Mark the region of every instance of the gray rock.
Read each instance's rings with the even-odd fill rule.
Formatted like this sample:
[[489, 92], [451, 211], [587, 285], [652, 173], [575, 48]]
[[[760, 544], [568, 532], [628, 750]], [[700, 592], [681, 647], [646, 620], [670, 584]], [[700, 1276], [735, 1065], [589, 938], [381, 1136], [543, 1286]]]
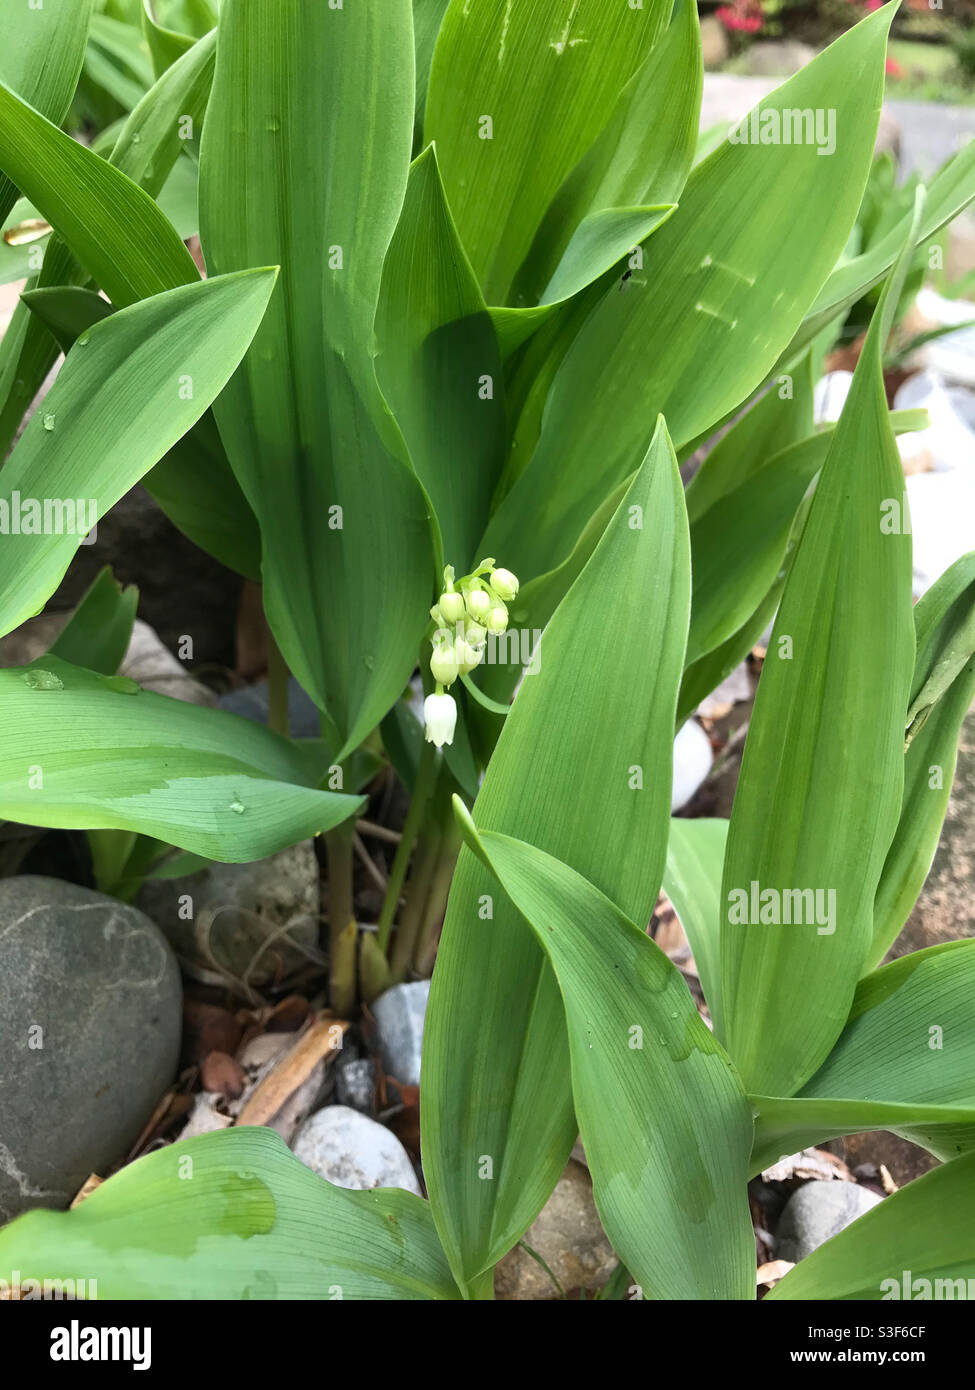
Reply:
[[400, 984], [385, 992], [371, 1007], [376, 1021], [384, 1068], [389, 1075], [405, 1085], [419, 1085], [424, 1021], [431, 982], [425, 980], [413, 983]]
[[214, 864], [186, 877], [146, 881], [139, 893], [137, 904], [158, 923], [178, 955], [187, 961], [257, 987], [287, 978], [316, 952], [319, 933], [319, 869], [312, 842], [307, 841], [250, 864]]
[[333, 1105], [318, 1111], [303, 1123], [294, 1140], [293, 1149], [297, 1157], [326, 1181], [343, 1188], [366, 1190], [382, 1187], [399, 1187], [421, 1196], [419, 1183], [407, 1152], [396, 1136], [381, 1124], [344, 1105]]
[[[593, 1199], [591, 1181], [585, 1166], [571, 1160], [545, 1207], [525, 1236], [525, 1241], [547, 1264], [565, 1293], [581, 1288], [596, 1289], [605, 1284], [616, 1266], [617, 1259], [600, 1223]], [[550, 1276], [523, 1247], [518, 1246], [502, 1259], [496, 1271], [495, 1294], [500, 1301], [555, 1300], [560, 1295]]]
[[[267, 725], [269, 717], [269, 689], [267, 680], [226, 693], [218, 701], [219, 707], [237, 715]], [[321, 715], [317, 707], [294, 677], [290, 677], [288, 690], [289, 722], [291, 736], [298, 738], [316, 738], [320, 737]]]
[[816, 50], [804, 43], [790, 39], [764, 40], [750, 45], [743, 58], [742, 66], [748, 75], [763, 77], [788, 77], [794, 75], [816, 55]]
[[111, 1165], [123, 1159], [175, 1075], [180, 1047], [181, 989], [178, 968], [162, 934], [142, 912], [99, 893], [54, 879], [23, 875], [0, 883], [0, 1223], [31, 1207], [65, 1207], [92, 1171], [104, 1176]]
[[776, 1257], [795, 1263], [804, 1258], [884, 1199], [865, 1187], [843, 1181], [811, 1181], [798, 1188], [790, 1197], [779, 1220], [776, 1232]]
[[361, 1059], [339, 1064], [336, 1074], [336, 1100], [340, 1105], [347, 1106], [364, 1114], [370, 1115], [374, 1113], [375, 1103], [376, 1067], [370, 1059]]

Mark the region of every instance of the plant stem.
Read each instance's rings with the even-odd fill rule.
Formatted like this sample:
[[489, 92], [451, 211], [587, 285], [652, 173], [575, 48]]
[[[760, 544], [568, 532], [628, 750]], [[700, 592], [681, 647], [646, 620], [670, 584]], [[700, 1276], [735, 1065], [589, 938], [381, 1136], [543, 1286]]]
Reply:
[[382, 952], [388, 955], [388, 947], [391, 929], [414, 843], [425, 818], [426, 810], [434, 782], [437, 765], [434, 744], [425, 741], [422, 747], [413, 794], [409, 810], [390, 873], [389, 884], [379, 918], [377, 930], [377, 944]]
[[394, 938], [390, 959], [391, 976], [394, 983], [400, 983], [405, 979], [410, 966], [428, 897], [430, 886], [439, 856], [440, 838], [439, 832], [435, 830], [419, 836], [413, 871], [407, 886], [407, 897]]
[[325, 834], [328, 869], [328, 891], [330, 994], [332, 1007], [340, 1017], [348, 1015], [355, 1003], [357, 925], [354, 917], [353, 896], [353, 846], [351, 828], [347, 825], [342, 825]]
[[267, 636], [269, 698], [269, 727], [274, 731], [287, 737], [290, 733], [289, 710], [288, 699], [290, 672], [270, 629], [268, 627]]
[[423, 978], [427, 978], [432, 974], [437, 947], [436, 932], [442, 922], [460, 848], [460, 837], [452, 816], [445, 826], [439, 849], [438, 860], [426, 900], [413, 963], [415, 972]]

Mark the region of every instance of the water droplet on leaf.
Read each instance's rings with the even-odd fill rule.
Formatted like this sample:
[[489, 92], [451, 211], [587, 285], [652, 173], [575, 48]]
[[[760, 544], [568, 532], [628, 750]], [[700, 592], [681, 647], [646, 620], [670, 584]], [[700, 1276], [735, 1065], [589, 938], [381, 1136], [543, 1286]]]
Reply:
[[63, 682], [56, 674], [50, 671], [35, 668], [24, 672], [22, 678], [24, 682], [29, 688], [46, 691], [55, 690], [64, 690]]
[[46, 413], [43, 417], [43, 428], [49, 432], [54, 430], [55, 426], [56, 418], [53, 413]]

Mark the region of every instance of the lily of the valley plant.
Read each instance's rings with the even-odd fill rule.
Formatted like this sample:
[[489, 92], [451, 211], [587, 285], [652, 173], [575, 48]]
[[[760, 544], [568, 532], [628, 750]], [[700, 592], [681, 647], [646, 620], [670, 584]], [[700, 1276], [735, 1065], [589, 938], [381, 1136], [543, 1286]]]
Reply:
[[[941, 831], [961, 721], [975, 691], [975, 556], [958, 562], [912, 611], [910, 535], [894, 433], [923, 422], [888, 414], [881, 365], [908, 266], [975, 193], [975, 154], [963, 150], [876, 235], [861, 235], [893, 6], [870, 15], [763, 101], [757, 120], [698, 150], [702, 53], [695, 5], [679, 0], [345, 0], [222, 0], [216, 28], [195, 38], [145, 21], [158, 80], [109, 137], [86, 149], [60, 130], [81, 68], [92, 4], [79, 0], [34, 11], [5, 4], [0, 166], [11, 254], [33, 245], [35, 277], [0, 348], [0, 431], [8, 445], [60, 348], [67, 361], [0, 474], [0, 499], [94, 497], [101, 516], [140, 478], [191, 540], [262, 587], [272, 650], [272, 729], [151, 694], [116, 676], [132, 607], [110, 584], [92, 592], [53, 651], [28, 669], [0, 671], [0, 816], [90, 832], [103, 887], [123, 891], [167, 845], [210, 860], [253, 861], [315, 833], [328, 840], [332, 1006], [339, 1012], [431, 963], [449, 889], [429, 1008], [422, 1076], [424, 1200], [400, 1191], [351, 1192], [322, 1183], [265, 1130], [234, 1129], [165, 1148], [125, 1168], [71, 1213], [31, 1212], [0, 1232], [0, 1273], [61, 1278], [81, 1264], [105, 1297], [489, 1298], [495, 1267], [546, 1203], [580, 1130], [624, 1297], [746, 1299], [756, 1292], [746, 1180], [782, 1154], [840, 1134], [891, 1128], [949, 1161], [875, 1209], [788, 1274], [772, 1298], [880, 1297], [885, 1277], [975, 1274], [975, 942], [936, 948], [880, 966], [920, 890]], [[775, 620], [731, 821], [670, 821], [672, 746], [676, 730]], [[378, 757], [391, 759], [413, 798], [376, 932], [361, 933], [352, 915], [350, 837]], [[0, 620], [7, 633], [41, 609], [69, 566], [80, 535], [8, 528], [0, 539]], [[814, 429], [811, 386], [851, 310], [884, 284], [840, 423]], [[687, 928], [714, 1027], [708, 1030], [677, 971], [645, 932], [662, 884]], [[164, 210], [175, 180], [196, 182], [205, 280]], [[290, 670], [322, 711], [320, 741], [288, 737], [286, 681]], [[736, 416], [685, 492], [677, 465]], [[15, 231], [51, 225], [46, 244]]]

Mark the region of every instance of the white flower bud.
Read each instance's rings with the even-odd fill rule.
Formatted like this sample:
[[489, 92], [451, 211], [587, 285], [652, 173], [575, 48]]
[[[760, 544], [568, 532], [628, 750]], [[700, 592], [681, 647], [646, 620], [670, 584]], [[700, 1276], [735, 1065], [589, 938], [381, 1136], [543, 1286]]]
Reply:
[[482, 646], [486, 640], [487, 632], [486, 628], [477, 622], [467, 622], [459, 628], [458, 635], [475, 648]]
[[457, 707], [453, 698], [448, 694], [429, 694], [424, 703], [425, 740], [434, 743], [438, 748], [453, 742], [457, 716]]
[[487, 630], [493, 634], [498, 635], [506, 631], [508, 624], [508, 612], [501, 604], [496, 604], [489, 612], [486, 622]]
[[519, 582], [516, 576], [509, 570], [502, 568], [497, 568], [491, 573], [489, 581], [496, 594], [504, 601], [511, 601], [517, 596], [519, 589]]
[[488, 592], [482, 588], [476, 588], [469, 591], [467, 598], [467, 610], [471, 618], [480, 623], [487, 615], [491, 607], [491, 598]]
[[430, 661], [430, 670], [435, 681], [444, 686], [449, 686], [455, 681], [458, 675], [458, 658], [454, 644], [435, 645]]
[[441, 596], [439, 602], [439, 608], [444, 620], [449, 623], [455, 624], [464, 618], [466, 610], [464, 596], [457, 592], [444, 592]]
[[455, 655], [458, 674], [465, 675], [477, 667], [483, 654], [482, 650], [476, 650], [466, 639], [458, 638], [455, 647]]

